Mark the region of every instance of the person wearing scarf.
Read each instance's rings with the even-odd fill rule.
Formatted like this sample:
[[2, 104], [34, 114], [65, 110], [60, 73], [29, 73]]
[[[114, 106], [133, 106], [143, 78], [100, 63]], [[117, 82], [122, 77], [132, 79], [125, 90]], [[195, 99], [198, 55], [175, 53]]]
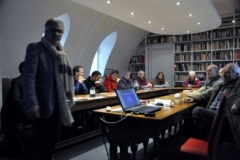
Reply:
[[52, 153], [55, 143], [58, 122], [65, 126], [69, 126], [73, 121], [72, 115], [70, 109], [74, 104], [73, 98], [74, 94], [73, 88], [74, 84], [72, 70], [69, 60], [60, 43], [61, 38], [64, 31], [64, 27], [63, 22], [55, 18], [51, 18], [45, 24], [45, 33], [40, 42], [28, 44], [25, 60], [25, 67], [23, 75], [23, 90], [26, 103], [24, 110], [29, 117], [35, 120], [36, 147], [33, 159], [36, 160], [51, 160]]
[[135, 78], [134, 83], [138, 83], [141, 89], [142, 88], [151, 88], [152, 86], [152, 84], [147, 82], [147, 80], [144, 75], [144, 71], [140, 70], [138, 73], [138, 76]]
[[202, 82], [197, 78], [196, 79], [196, 75], [195, 71], [190, 71], [189, 74], [189, 78], [185, 80], [182, 84], [182, 87], [198, 88], [200, 88], [202, 86]]

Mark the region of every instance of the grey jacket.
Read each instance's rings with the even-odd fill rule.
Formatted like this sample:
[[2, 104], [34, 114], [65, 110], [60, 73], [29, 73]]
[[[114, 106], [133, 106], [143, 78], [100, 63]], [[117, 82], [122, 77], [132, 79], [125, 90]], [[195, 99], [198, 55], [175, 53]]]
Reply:
[[188, 96], [193, 98], [196, 99], [202, 94], [208, 91], [213, 89], [215, 85], [216, 85], [223, 82], [222, 78], [218, 75], [214, 77], [208, 82], [206, 82], [204, 86], [199, 89], [188, 94]]

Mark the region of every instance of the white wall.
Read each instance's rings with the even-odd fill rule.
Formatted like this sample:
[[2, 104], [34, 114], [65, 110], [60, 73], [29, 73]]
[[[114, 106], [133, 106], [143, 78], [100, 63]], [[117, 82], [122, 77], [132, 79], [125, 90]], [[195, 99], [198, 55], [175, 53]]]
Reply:
[[0, 34], [2, 36], [4, 52], [1, 58], [3, 59], [2, 64], [3, 69], [1, 74], [2, 78], [9, 77], [11, 78], [19, 75], [17, 68], [20, 62], [24, 60], [27, 43], [39, 41], [44, 31], [44, 25], [47, 19], [67, 13], [69, 13], [71, 24], [70, 32], [64, 48], [73, 66], [79, 64], [85, 68], [85, 77], [89, 73], [92, 60], [97, 49], [102, 40], [109, 34], [117, 30], [118, 36], [117, 41], [112, 53], [107, 64], [107, 68], [111, 68], [118, 69], [121, 74], [127, 69], [130, 58], [137, 50], [137, 46], [140, 42], [148, 33], [148, 32], [126, 23], [93, 10], [71, 1], [67, 0], [0, 0]]

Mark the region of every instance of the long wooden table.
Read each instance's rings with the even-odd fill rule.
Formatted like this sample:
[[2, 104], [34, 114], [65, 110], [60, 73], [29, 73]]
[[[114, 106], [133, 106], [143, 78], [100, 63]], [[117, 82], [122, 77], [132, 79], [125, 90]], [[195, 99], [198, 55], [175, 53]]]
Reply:
[[[115, 93], [101, 93], [95, 98], [89, 98], [89, 95], [77, 95], [74, 99], [78, 99], [75, 103], [75, 104], [71, 109], [72, 112], [76, 112], [89, 109], [92, 110], [102, 108], [106, 109], [104, 108], [107, 106], [111, 106], [119, 104], [119, 101]], [[155, 88], [152, 90], [141, 90], [137, 91], [138, 96], [142, 99], [146, 99], [172, 94], [180, 92], [186, 88], [178, 87], [176, 88]], [[99, 128], [95, 130], [87, 133], [82, 134], [78, 136], [72, 137], [68, 139], [57, 143], [55, 149], [60, 149], [67, 146], [89, 139], [98, 135], [100, 135], [100, 133]]]
[[[146, 139], [159, 137], [160, 134], [174, 125], [180, 122], [189, 115], [190, 115], [192, 110], [196, 103], [183, 103], [182, 98], [178, 99], [174, 98], [174, 94], [169, 95], [160, 97], [158, 98], [171, 100], [175, 103], [173, 107], [164, 107], [159, 111], [156, 112], [154, 117], [147, 117], [143, 115], [136, 115], [132, 114], [130, 115], [119, 112], [113, 111], [116, 109], [122, 107], [118, 105], [113, 106], [111, 111], [107, 112], [105, 108], [94, 110], [94, 113], [98, 114], [100, 117], [104, 117], [105, 121], [114, 122], [119, 121], [115, 124], [111, 124], [105, 123], [109, 131], [111, 127], [113, 132], [111, 136], [111, 130], [106, 137], [109, 138], [110, 148], [110, 160], [116, 159], [116, 143], [117, 139], [131, 143], [135, 143], [144, 142]], [[126, 146], [119, 152], [125, 152], [120, 154], [122, 156], [121, 159], [125, 159], [127, 151]], [[128, 117], [120, 121], [120, 117], [124, 117], [128, 115]], [[154, 99], [149, 100], [153, 101]], [[121, 150], [122, 146], [120, 145]]]

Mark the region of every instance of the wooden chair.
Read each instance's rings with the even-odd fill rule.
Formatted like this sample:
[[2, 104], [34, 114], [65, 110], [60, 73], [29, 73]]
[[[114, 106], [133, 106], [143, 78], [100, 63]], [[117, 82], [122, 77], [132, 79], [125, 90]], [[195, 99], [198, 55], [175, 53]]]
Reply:
[[181, 156], [186, 158], [182, 158], [185, 159], [188, 157], [192, 157], [189, 159], [194, 159], [198, 158], [203, 159], [216, 160], [216, 155], [220, 136], [224, 115], [226, 108], [225, 102], [226, 100], [226, 93], [223, 93], [218, 110], [214, 118], [214, 120], [212, 124], [208, 138], [208, 141], [200, 140], [200, 139], [177, 136], [174, 136], [168, 140], [166, 140], [163, 144], [161, 152], [160, 156], [161, 154], [161, 156], [165, 155], [162, 153], [171, 152], [178, 153], [180, 158]]

